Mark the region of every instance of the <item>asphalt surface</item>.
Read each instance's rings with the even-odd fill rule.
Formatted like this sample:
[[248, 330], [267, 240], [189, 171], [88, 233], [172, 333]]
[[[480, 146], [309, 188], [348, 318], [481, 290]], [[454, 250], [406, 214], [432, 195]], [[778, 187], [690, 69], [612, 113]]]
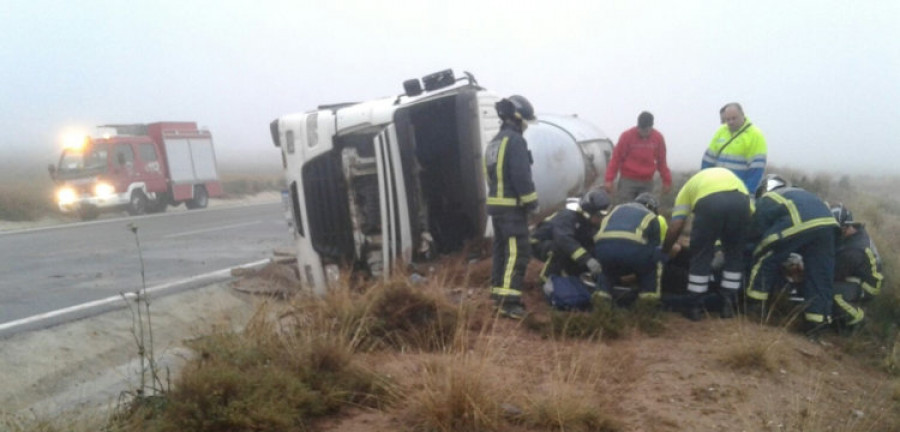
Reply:
[[0, 233], [0, 330], [16, 322], [61, 310], [134, 292], [145, 286], [152, 289], [185, 289], [227, 278], [227, 269], [249, 263], [258, 263], [271, 257], [274, 250], [292, 246], [280, 202], [136, 217], [111, 219], [43, 228]]

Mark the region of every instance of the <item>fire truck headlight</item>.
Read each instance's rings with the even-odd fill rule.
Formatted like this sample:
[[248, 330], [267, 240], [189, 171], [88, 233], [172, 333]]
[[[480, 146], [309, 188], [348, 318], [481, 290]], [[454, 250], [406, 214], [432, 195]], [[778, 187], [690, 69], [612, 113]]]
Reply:
[[95, 185], [94, 190], [94, 195], [98, 197], [106, 197], [111, 196], [115, 194], [115, 188], [111, 185], [107, 183], [100, 182]]
[[57, 200], [60, 205], [68, 205], [73, 203], [76, 201], [77, 197], [75, 190], [69, 187], [62, 187], [57, 192]]

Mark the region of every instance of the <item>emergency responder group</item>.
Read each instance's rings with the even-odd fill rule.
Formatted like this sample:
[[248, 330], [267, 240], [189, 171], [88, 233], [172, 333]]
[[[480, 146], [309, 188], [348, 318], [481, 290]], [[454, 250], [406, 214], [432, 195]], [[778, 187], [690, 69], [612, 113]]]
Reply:
[[[539, 212], [538, 198], [531, 175], [531, 156], [523, 133], [536, 114], [528, 99], [518, 95], [500, 100], [495, 107], [503, 125], [484, 151], [484, 171], [488, 183], [487, 210], [493, 226], [493, 259], [490, 294], [501, 317], [522, 318], [527, 314], [521, 296], [526, 266], [532, 256], [544, 262], [539, 279], [546, 286], [554, 275], [588, 275], [595, 285], [594, 297], [615, 301], [614, 289], [630, 276], [636, 281], [637, 302], [658, 304], [663, 290], [661, 283], [664, 263], [683, 249], [689, 250], [684, 315], [691, 320], [703, 319], [712, 282], [721, 318], [733, 318], [744, 297], [746, 313], [764, 317], [776, 291], [785, 287], [784, 264], [791, 257], [803, 257], [797, 289], [804, 302], [803, 331], [813, 336], [834, 322], [844, 328], [857, 326], [865, 319], [860, 303], [878, 294], [883, 281], [880, 258], [863, 225], [854, 221], [851, 212], [841, 204], [833, 208], [814, 194], [794, 186], [778, 175], [763, 176], [766, 165], [766, 143], [761, 131], [747, 119], [739, 103], [726, 104], [720, 111], [722, 123], [703, 156], [700, 171], [693, 175], [677, 193], [670, 223], [658, 213], [658, 200], [652, 193], [653, 174], [659, 170], [665, 194], [671, 185], [663, 135], [653, 128], [653, 115], [643, 111], [638, 117], [637, 126], [623, 133], [616, 145], [606, 173], [604, 188], [568, 200], [564, 207], [538, 223], [529, 233], [529, 216]], [[692, 215], [689, 248], [678, 243], [688, 217]], [[618, 189], [613, 182], [621, 170]], [[616, 206], [608, 194], [615, 193]], [[716, 254], [722, 259], [714, 266]]]

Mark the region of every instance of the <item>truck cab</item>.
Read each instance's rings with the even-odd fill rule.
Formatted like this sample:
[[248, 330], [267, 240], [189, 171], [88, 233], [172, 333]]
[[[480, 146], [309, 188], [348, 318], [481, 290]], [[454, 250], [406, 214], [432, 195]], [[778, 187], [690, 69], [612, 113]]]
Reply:
[[[404, 94], [358, 103], [325, 105], [310, 111], [282, 116], [271, 123], [270, 129], [275, 146], [281, 149], [289, 193], [288, 199], [302, 282], [320, 294], [343, 271], [360, 269], [374, 275], [388, 275], [396, 265], [428, 259], [436, 255], [461, 250], [467, 241], [491, 235], [485, 208], [486, 186], [482, 163], [482, 151], [501, 127], [494, 105], [501, 97], [479, 86], [470, 73], [458, 79], [448, 70], [404, 82]], [[549, 179], [534, 178], [541, 202], [548, 211], [565, 201], [567, 194], [583, 192], [587, 181], [601, 177], [613, 145], [600, 131], [581, 138], [581, 144], [563, 127], [545, 123], [536, 126], [538, 137], [568, 137], [570, 144], [529, 144], [537, 166], [534, 173], [556, 171]], [[582, 149], [582, 145], [589, 142], [606, 148], [606, 152]], [[542, 188], [548, 199], [541, 198]]]

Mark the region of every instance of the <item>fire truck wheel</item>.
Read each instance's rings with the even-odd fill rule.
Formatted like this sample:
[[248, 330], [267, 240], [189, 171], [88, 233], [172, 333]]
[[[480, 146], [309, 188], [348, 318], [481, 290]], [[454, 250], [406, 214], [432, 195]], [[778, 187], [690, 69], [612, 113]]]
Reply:
[[208, 195], [205, 187], [201, 186], [195, 186], [194, 193], [194, 198], [185, 202], [188, 209], [202, 209], [207, 207], [208, 203]]
[[130, 215], [140, 215], [145, 213], [147, 209], [147, 203], [148, 201], [145, 195], [140, 190], [136, 190], [132, 192], [132, 194], [128, 206], [127, 210]]

